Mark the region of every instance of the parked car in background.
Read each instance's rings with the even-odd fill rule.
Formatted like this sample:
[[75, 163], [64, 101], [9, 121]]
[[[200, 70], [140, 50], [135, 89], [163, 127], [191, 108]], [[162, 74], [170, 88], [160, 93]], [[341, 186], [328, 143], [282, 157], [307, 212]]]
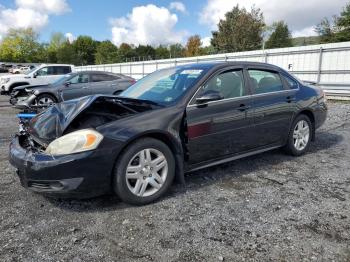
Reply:
[[135, 79], [124, 75], [98, 71], [83, 71], [81, 72], [71, 73], [63, 76], [55, 82], [49, 85], [31, 86], [20, 86], [14, 88], [11, 94], [10, 103], [19, 108], [27, 108], [35, 105], [40, 107], [84, 96], [97, 94], [116, 95], [135, 83]]
[[74, 66], [72, 65], [57, 64], [47, 65], [44, 64], [40, 66], [31, 70], [24, 74], [19, 74], [7, 75], [0, 77], [0, 94], [10, 94], [13, 89], [18, 86], [29, 85], [46, 85], [52, 83], [63, 76], [74, 71]]
[[30, 71], [31, 68], [29, 67], [18, 67], [12, 70], [13, 75], [14, 74], [24, 74], [29, 71]]
[[4, 64], [1, 64], [0, 67], [0, 73], [8, 73], [9, 68]]
[[282, 147], [291, 155], [298, 156], [306, 152], [315, 136], [315, 130], [323, 124], [327, 115], [327, 106], [322, 88], [306, 85], [281, 68], [267, 64], [248, 62], [216, 62], [216, 63], [184, 65], [157, 71], [140, 80], [117, 96], [89, 96], [56, 104], [32, 119], [21, 134], [13, 139], [9, 149], [10, 162], [16, 167], [23, 186], [36, 192], [58, 196], [82, 196], [102, 194], [114, 191], [123, 201], [133, 204], [146, 204], [156, 200], [168, 190], [176, 176], [179, 181], [184, 181], [184, 172], [196, 170]]

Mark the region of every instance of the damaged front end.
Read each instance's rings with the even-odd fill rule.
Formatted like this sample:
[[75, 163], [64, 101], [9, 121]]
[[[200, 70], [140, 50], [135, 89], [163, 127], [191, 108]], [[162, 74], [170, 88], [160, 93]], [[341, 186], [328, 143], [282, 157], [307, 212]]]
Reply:
[[114, 121], [139, 113], [152, 109], [152, 106], [143, 104], [132, 103], [125, 101], [121, 101], [120, 98], [113, 96], [89, 96], [79, 99], [66, 101], [55, 105], [49, 108], [32, 119], [29, 123], [27, 129], [29, 134], [42, 145], [47, 145], [55, 139], [61, 136], [77, 130], [85, 129], [89, 128], [93, 129], [106, 123]]
[[77, 193], [83, 196], [86, 191], [89, 196], [108, 192], [110, 188], [109, 177], [113, 168], [115, 154], [114, 150], [118, 146], [115, 141], [104, 136], [96, 131], [96, 127], [110, 122], [152, 109], [150, 104], [131, 101], [122, 101], [116, 96], [90, 96], [57, 104], [40, 113], [24, 125], [22, 132], [11, 142], [9, 158], [12, 165], [16, 167], [23, 186], [38, 192], [54, 194], [69, 193]]

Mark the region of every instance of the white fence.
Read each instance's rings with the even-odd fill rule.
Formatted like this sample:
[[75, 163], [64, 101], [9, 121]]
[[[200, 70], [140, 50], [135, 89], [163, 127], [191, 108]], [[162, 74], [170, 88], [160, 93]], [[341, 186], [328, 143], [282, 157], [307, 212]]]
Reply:
[[121, 73], [139, 79], [148, 74], [159, 69], [185, 64], [192, 63], [215, 61], [250, 61], [270, 63], [281, 67], [287, 70], [303, 80], [313, 81], [329, 89], [343, 89], [350, 90], [350, 42], [345, 42], [341, 43], [336, 43], [297, 47], [274, 49], [252, 51], [222, 54], [184, 58], [145, 61], [141, 62], [120, 63], [116, 64], [92, 65], [76, 67], [77, 71], [89, 70], [106, 71], [116, 73]]

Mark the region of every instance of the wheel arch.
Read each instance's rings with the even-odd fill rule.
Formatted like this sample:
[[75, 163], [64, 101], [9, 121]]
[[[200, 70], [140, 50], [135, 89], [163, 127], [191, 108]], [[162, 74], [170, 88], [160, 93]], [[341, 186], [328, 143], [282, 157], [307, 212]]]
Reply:
[[[160, 141], [167, 145], [172, 152], [174, 156], [175, 162], [175, 179], [178, 183], [185, 184], [184, 173], [184, 161], [183, 150], [182, 145], [177, 142], [175, 138], [174, 138], [169, 134], [163, 131], [161, 131], [155, 130], [140, 134], [132, 138], [123, 146], [115, 160], [116, 164], [119, 158], [128, 147], [130, 145], [136, 141], [140, 139], [148, 138], [152, 138]], [[112, 174], [112, 178], [113, 180], [113, 176]]]
[[18, 82], [11, 84], [9, 87], [9, 92], [13, 92], [11, 91], [16, 87], [26, 85], [31, 85], [27, 82]]
[[299, 116], [301, 115], [305, 115], [309, 118], [312, 125], [312, 141], [316, 140], [315, 139], [315, 131], [316, 127], [315, 122], [315, 116], [313, 112], [311, 111], [313, 110], [308, 109], [304, 109], [300, 111], [296, 115], [294, 119], [295, 119]]
[[49, 92], [46, 91], [37, 95], [37, 98], [44, 95], [48, 95], [52, 97], [55, 101], [53, 102], [57, 103], [58, 101], [57, 97], [53, 94]]

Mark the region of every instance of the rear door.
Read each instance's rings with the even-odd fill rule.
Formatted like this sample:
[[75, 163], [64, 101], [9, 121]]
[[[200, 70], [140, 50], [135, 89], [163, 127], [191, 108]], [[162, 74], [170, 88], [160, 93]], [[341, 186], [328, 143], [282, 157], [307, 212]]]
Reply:
[[[249, 149], [251, 139], [252, 109], [252, 101], [245, 84], [246, 80], [244, 76], [242, 68], [234, 68], [221, 71], [211, 78], [200, 88], [195, 96], [186, 110], [186, 115], [188, 131], [189, 164], [195, 164], [221, 158]], [[205, 104], [196, 104], [196, 98], [210, 91], [220, 92], [222, 98], [221, 100], [209, 102]]]
[[75, 76], [69, 80], [68, 84], [62, 87], [61, 95], [63, 99], [64, 100], [68, 100], [80, 97], [86, 96], [92, 94], [90, 93], [89, 84], [89, 74], [85, 73], [80, 73]]
[[253, 94], [254, 122], [255, 141], [256, 147], [260, 147], [272, 145], [281, 145], [285, 140], [288, 135], [290, 123], [296, 110], [296, 104], [295, 100], [296, 90], [290, 89], [278, 71], [258, 67], [256, 68], [248, 68], [247, 73]]
[[117, 86], [116, 80], [120, 79], [119, 78], [109, 74], [99, 73], [92, 73], [90, 79], [90, 90], [91, 94], [108, 94], [112, 95], [115, 91]]

